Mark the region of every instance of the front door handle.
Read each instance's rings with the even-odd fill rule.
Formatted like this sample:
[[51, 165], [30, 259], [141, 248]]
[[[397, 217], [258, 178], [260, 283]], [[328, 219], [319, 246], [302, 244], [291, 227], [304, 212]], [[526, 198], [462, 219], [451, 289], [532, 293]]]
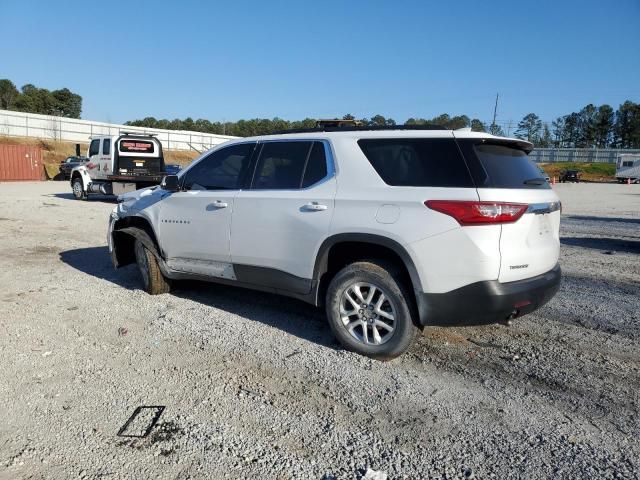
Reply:
[[320, 204], [316, 202], [312, 202], [304, 205], [302, 208], [307, 211], [320, 211], [327, 210], [327, 205]]
[[218, 200], [217, 200], [212, 203], [208, 205], [207, 206], [207, 210], [211, 210], [220, 209], [228, 207], [228, 203]]

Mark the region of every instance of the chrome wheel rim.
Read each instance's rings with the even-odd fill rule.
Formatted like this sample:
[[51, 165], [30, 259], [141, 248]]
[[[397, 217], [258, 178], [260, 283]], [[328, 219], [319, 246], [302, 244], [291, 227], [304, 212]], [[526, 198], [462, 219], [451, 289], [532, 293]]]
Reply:
[[353, 338], [366, 345], [382, 345], [392, 338], [396, 325], [396, 309], [390, 298], [383, 289], [376, 285], [366, 282], [357, 282], [347, 287], [341, 295], [340, 308], [340, 316], [343, 326]]
[[73, 189], [74, 195], [78, 198], [80, 198], [82, 195], [82, 187], [79, 181], [75, 181], [73, 184]]
[[140, 272], [142, 277], [145, 288], [148, 286], [149, 278], [149, 268], [148, 259], [146, 254], [145, 249], [141, 242], [136, 241], [135, 247], [135, 251], [137, 263]]

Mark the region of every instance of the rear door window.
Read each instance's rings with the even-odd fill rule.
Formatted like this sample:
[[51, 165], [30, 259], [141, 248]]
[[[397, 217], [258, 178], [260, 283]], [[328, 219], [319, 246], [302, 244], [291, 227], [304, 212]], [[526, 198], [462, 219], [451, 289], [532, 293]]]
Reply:
[[289, 142], [267, 142], [263, 144], [256, 168], [252, 188], [257, 189], [300, 189], [303, 181], [303, 176], [313, 142], [309, 141], [291, 141]]
[[462, 140], [460, 144], [476, 184], [478, 188], [538, 189], [547, 189], [551, 188], [536, 164], [530, 160], [526, 152], [513, 146], [502, 144], [480, 143]]
[[102, 153], [104, 155], [109, 155], [110, 153], [111, 139], [105, 139], [103, 140]]
[[469, 171], [461, 154], [453, 138], [394, 138], [392, 139], [360, 139], [358, 144], [371, 165], [386, 184], [393, 186], [422, 187], [474, 187]]

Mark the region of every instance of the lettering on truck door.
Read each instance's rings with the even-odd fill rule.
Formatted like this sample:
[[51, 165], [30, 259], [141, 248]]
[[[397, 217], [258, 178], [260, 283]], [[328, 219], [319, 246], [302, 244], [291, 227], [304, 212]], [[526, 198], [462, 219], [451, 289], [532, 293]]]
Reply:
[[105, 178], [113, 173], [112, 171], [111, 150], [111, 138], [107, 137], [102, 140], [100, 160], [100, 172], [101, 178]]
[[101, 178], [100, 175], [100, 167], [101, 169], [100, 160], [101, 152], [100, 148], [101, 146], [100, 139], [91, 139], [88, 155], [89, 160], [86, 165], [87, 170], [88, 169], [90, 177], [93, 179]]

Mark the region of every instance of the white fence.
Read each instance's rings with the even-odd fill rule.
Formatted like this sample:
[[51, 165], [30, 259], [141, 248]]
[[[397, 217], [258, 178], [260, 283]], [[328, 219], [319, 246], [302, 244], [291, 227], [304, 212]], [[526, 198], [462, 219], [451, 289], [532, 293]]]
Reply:
[[236, 137], [180, 130], [169, 130], [130, 126], [44, 115], [2, 110], [0, 110], [0, 136], [30, 137], [79, 143], [88, 143], [91, 136], [96, 135], [117, 135], [122, 131], [156, 134], [165, 149], [180, 150], [193, 150], [202, 151]]

